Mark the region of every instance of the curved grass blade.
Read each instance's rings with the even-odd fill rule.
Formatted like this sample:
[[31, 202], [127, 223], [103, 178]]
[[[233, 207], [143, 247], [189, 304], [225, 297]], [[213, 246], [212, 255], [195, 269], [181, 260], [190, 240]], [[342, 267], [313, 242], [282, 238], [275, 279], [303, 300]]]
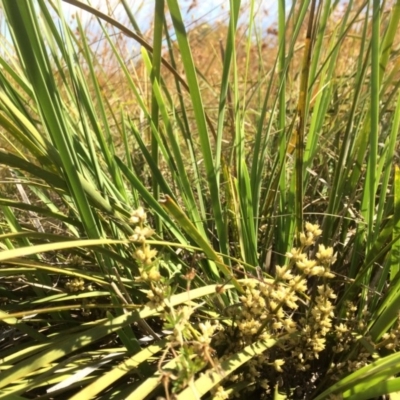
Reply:
[[4, 261], [35, 254], [72, 248], [77, 247], [84, 247], [99, 246], [109, 244], [126, 244], [131, 243], [127, 240], [96, 239], [88, 240], [74, 240], [65, 242], [53, 243], [39, 245], [19, 248], [0, 252], [0, 261]]
[[178, 400], [196, 400], [205, 394], [241, 366], [256, 356], [275, 346], [278, 340], [270, 339], [269, 340], [261, 341], [254, 343], [246, 347], [241, 351], [228, 358], [221, 363], [218, 368], [214, 368], [204, 374], [191, 385], [181, 392], [177, 397]]
[[[90, 328], [68, 336], [60, 335], [51, 343], [47, 344], [44, 350], [34, 355], [24, 359], [17, 364], [2, 372], [2, 378], [0, 381], [0, 389], [5, 388], [31, 373], [54, 361], [93, 343], [98, 340], [128, 325], [143, 319], [148, 318], [158, 313], [158, 310], [144, 306], [140, 312], [134, 311], [114, 318], [110, 318], [98, 322]], [[169, 302], [171, 307], [184, 303], [209, 294], [215, 293], [217, 285], [210, 285], [172, 296]], [[44, 378], [39, 374], [38, 379]], [[0, 399], [5, 397], [0, 395]], [[30, 384], [34, 384], [33, 380]]]
[[69, 399], [71, 400], [90, 399], [127, 374], [132, 370], [138, 367], [142, 363], [146, 361], [164, 349], [168, 343], [165, 339], [151, 345], [140, 352], [134, 355], [103, 375], [72, 397]]
[[[396, 353], [382, 358], [362, 368], [337, 382], [331, 386], [325, 391], [314, 398], [314, 400], [322, 400], [327, 398], [330, 394], [339, 393], [348, 393], [349, 397], [352, 390], [354, 395], [355, 387], [359, 393], [361, 393], [369, 388], [369, 382], [376, 377], [375, 385], [381, 384], [387, 382], [388, 379], [397, 374], [400, 370], [400, 353]], [[386, 394], [386, 392], [381, 393], [379, 394]]]

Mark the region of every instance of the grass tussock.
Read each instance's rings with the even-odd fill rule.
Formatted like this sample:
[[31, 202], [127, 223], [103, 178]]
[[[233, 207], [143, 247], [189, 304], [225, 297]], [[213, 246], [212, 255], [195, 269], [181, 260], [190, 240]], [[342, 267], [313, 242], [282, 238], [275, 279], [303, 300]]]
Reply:
[[107, 2], [107, 13], [75, 0], [64, 1], [82, 11], [68, 15], [61, 1], [39, 0], [24, 2], [1, 0], [2, 34], [0, 41], [0, 369], [0, 399], [226, 399], [230, 398], [279, 399], [383, 399], [400, 390], [399, 365], [400, 174], [397, 155], [400, 120], [398, 45], [400, 13], [400, 1], [278, 2], [276, 21], [270, 20], [263, 1], [232, 1], [220, 10], [220, 18], [189, 22], [185, 15], [199, 6], [171, 0], [154, 0], [149, 27], [142, 33], [131, 1]]

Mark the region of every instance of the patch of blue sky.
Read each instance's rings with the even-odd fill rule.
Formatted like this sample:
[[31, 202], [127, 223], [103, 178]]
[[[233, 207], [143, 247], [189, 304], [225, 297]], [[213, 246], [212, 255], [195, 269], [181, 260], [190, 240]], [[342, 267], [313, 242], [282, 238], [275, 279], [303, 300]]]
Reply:
[[[219, 24], [228, 24], [229, 20], [229, 14], [230, 0], [180, 0], [179, 4], [181, 11], [187, 30], [204, 25], [211, 29]], [[277, 0], [254, 0], [253, 28], [257, 32], [255, 36], [264, 36], [269, 28], [277, 21]], [[86, 32], [90, 32], [93, 38], [97, 36], [96, 44], [100, 44], [103, 37], [96, 20], [95, 21], [90, 13], [68, 3], [61, 1], [62, 11], [65, 18], [71, 24], [73, 29], [76, 22], [71, 16], [77, 14], [82, 24], [86, 28]], [[154, 14], [155, 0], [126, 0], [127, 3], [141, 31], [145, 33], [151, 31], [152, 23], [154, 19]], [[128, 20], [126, 11], [120, 0], [81, 0], [81, 1], [106, 14], [128, 27], [132, 26]], [[242, 7], [240, 15], [239, 24], [243, 27], [249, 26], [251, 0], [242, 0], [241, 5]], [[126, 37], [126, 42], [129, 54], [127, 59], [136, 60], [140, 57], [140, 47], [137, 42]], [[172, 41], [176, 37], [173, 28], [169, 31]], [[167, 12], [167, 21], [170, 20]], [[96, 35], [100, 33], [100, 37]]]
[[[227, 22], [229, 17], [229, 0], [181, 0], [179, 3], [184, 20], [188, 29], [193, 26], [204, 24], [211, 26], [215, 24]], [[141, 1], [135, 0], [128, 0], [127, 2], [141, 30], [145, 32], [150, 28], [153, 20], [154, 10], [154, 1], [145, 0]], [[277, 15], [277, 0], [255, 0], [255, 21], [259, 28], [265, 29], [276, 21]], [[122, 23], [126, 22], [126, 12], [119, 0], [95, 0], [89, 1], [81, 0], [84, 2], [101, 11], [111, 16]], [[91, 18], [89, 13], [62, 1], [62, 8], [67, 20], [73, 13], [78, 12], [80, 18], [83, 24]], [[250, 0], [244, 0], [241, 2], [243, 10], [240, 17], [239, 23], [249, 24]]]
[[[186, 27], [189, 30], [196, 26], [205, 25], [211, 28], [221, 23], [226, 25], [229, 20], [229, 0], [179, 0], [179, 3]], [[89, 12], [81, 9], [64, 1], [59, 0], [63, 16], [72, 29], [76, 29], [76, 20], [73, 16], [78, 15], [80, 20], [86, 31], [91, 33], [92, 38], [98, 37], [95, 42], [99, 44], [103, 36], [97, 22]], [[276, 23], [277, 17], [277, 0], [254, 0], [254, 25], [257, 30], [258, 34], [264, 35], [268, 27]], [[129, 5], [139, 27], [142, 32], [147, 32], [151, 27], [154, 17], [154, 8], [155, 0], [126, 0], [126, 3]], [[131, 26], [125, 9], [120, 0], [79, 0], [83, 3], [91, 5], [94, 8], [112, 17], [129, 28]], [[251, 0], [242, 0], [242, 9], [239, 22], [243, 26], [249, 26], [250, 10], [250, 4]], [[133, 59], [139, 55], [140, 48], [135, 41], [131, 41], [127, 37], [127, 41], [130, 43]], [[0, 35], [3, 35], [8, 41], [12, 41], [6, 23], [0, 23]], [[173, 40], [175, 36], [172, 28], [170, 34]], [[1, 16], [1, 9], [0, 12], [0, 20], [4, 20]], [[113, 33], [117, 33], [116, 29]]]

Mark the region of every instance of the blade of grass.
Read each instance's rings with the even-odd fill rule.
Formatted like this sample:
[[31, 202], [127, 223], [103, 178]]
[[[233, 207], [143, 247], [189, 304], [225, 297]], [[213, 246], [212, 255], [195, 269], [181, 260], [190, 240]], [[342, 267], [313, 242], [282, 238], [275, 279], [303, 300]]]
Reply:
[[[200, 143], [206, 171], [207, 181], [210, 191], [212, 202], [212, 207], [217, 231], [221, 246], [226, 246], [225, 228], [223, 224], [220, 195], [219, 190], [218, 177], [215, 170], [207, 126], [206, 118], [202, 101], [191, 51], [179, 6], [177, 0], [167, 0], [167, 2], [176, 34], [189, 87]], [[223, 251], [226, 247], [222, 247], [222, 253], [227, 254], [227, 251]]]
[[273, 339], [259, 341], [247, 346], [241, 351], [235, 354], [222, 362], [219, 368], [213, 368], [206, 374], [204, 374], [193, 383], [193, 385], [190, 385], [177, 396], [177, 400], [193, 400], [197, 399], [205, 394], [218, 384], [220, 382], [235, 371], [241, 366], [253, 358], [271, 348], [274, 347], [277, 341]]

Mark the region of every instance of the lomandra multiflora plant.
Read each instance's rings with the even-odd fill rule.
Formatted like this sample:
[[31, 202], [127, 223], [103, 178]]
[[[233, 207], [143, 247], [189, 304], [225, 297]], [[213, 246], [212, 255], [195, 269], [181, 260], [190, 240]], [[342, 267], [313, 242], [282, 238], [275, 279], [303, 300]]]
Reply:
[[[375, 349], [385, 348], [392, 352], [399, 350], [400, 327], [398, 323], [375, 345], [369, 337], [363, 335], [370, 314], [366, 308], [361, 313], [362, 319], [356, 318], [357, 305], [349, 300], [341, 309], [343, 314], [339, 316], [335, 306], [338, 296], [330, 285], [335, 276], [330, 267], [337, 261], [333, 249], [316, 243], [322, 232], [318, 225], [306, 223], [305, 232], [300, 234], [299, 245], [285, 255], [290, 261], [285, 267], [276, 266], [275, 279], [249, 278], [241, 280], [244, 293], [238, 298], [238, 302], [224, 309], [218, 317], [201, 322], [202, 318], [196, 311], [199, 305], [187, 305], [177, 308], [170, 307], [169, 299], [170, 293], [153, 262], [150, 268], [143, 266], [140, 280], [144, 280], [149, 286], [147, 296], [150, 301], [147, 306], [164, 310], [159, 315], [166, 330], [172, 330], [172, 334], [168, 336], [169, 344], [159, 363], [159, 373], [165, 387], [167, 398], [172, 398], [170, 393], [178, 393], [187, 386], [193, 385], [199, 373], [207, 375], [207, 367], [211, 367], [220, 374], [219, 384], [211, 390], [214, 399], [227, 399], [231, 397], [270, 398], [277, 388], [286, 392], [289, 399], [313, 399], [321, 382], [333, 384], [342, 377], [369, 365], [379, 356]], [[257, 341], [275, 344], [270, 348], [255, 356], [226, 377], [221, 364]], [[174, 366], [164, 367], [168, 351], [175, 361]], [[339, 399], [342, 395], [328, 394], [326, 399]], [[241, 387], [240, 394], [235, 393], [235, 388]], [[143, 250], [138, 250], [141, 259]]]
[[[400, 354], [398, 347], [400, 284], [400, 172], [398, 165], [400, 110], [398, 47], [399, 39], [400, 1], [354, 1], [278, 0], [278, 18], [270, 28], [267, 1], [227, 1], [218, 22], [208, 19], [190, 24], [183, 16], [204, 3], [155, 0], [153, 18], [147, 32], [140, 32], [138, 1], [108, 1], [102, 11], [80, 0], [2, 0], [0, 20], [4, 33], [0, 38], [0, 213], [0, 399], [94, 399], [103, 400], [247, 398], [260, 399], [377, 399], [400, 391]], [[66, 3], [80, 12], [72, 15], [63, 8]]]

